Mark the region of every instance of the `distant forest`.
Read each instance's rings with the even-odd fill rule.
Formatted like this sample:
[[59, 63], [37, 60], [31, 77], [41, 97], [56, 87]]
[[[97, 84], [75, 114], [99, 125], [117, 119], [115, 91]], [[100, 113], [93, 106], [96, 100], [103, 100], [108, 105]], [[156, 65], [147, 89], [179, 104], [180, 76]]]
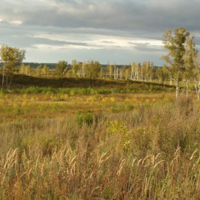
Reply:
[[[57, 64], [58, 63], [44, 63], [30, 62], [23, 62], [25, 66], [26, 65], [30, 65], [31, 68], [36, 68], [40, 65], [42, 66], [47, 65], [48, 68], [49, 66], [49, 69], [55, 69]], [[105, 69], [106, 71], [107, 64], [101, 64], [101, 65], [104, 71]], [[122, 68], [124, 66], [129, 66], [130, 64], [128, 65], [117, 65], [116, 64], [117, 68]], [[155, 72], [158, 67], [163, 67], [161, 66], [154, 66], [155, 68]], [[3, 63], [0, 63], [0, 68], [2, 67]]]
[[[26, 65], [30, 65], [32, 69], [33, 68], [37, 68], [39, 65], [44, 66], [45, 64], [51, 69], [52, 69], [56, 68], [56, 64], [58, 63], [39, 63], [35, 62], [37, 63], [33, 62], [23, 62], [25, 66]], [[3, 63], [0, 63], [0, 67], [2, 67]]]

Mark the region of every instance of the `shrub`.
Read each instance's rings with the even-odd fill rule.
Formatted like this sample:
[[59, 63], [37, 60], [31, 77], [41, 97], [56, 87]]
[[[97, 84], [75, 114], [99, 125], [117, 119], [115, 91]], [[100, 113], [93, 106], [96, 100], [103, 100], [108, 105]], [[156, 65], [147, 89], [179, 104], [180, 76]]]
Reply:
[[84, 113], [80, 111], [76, 114], [76, 120], [80, 128], [84, 123], [88, 126], [90, 126], [94, 123], [93, 122], [97, 120], [97, 116], [93, 113], [87, 112], [88, 113]]

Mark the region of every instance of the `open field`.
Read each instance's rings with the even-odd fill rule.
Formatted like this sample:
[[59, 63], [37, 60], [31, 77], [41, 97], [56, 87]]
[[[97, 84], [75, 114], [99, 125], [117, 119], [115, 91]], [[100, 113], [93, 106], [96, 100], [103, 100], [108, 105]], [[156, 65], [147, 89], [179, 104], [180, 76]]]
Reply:
[[69, 200], [74, 199], [200, 199], [200, 175], [199, 171], [200, 163], [199, 147], [200, 141], [200, 125], [199, 121], [200, 109], [199, 103], [194, 95], [186, 98], [184, 94], [180, 95], [179, 100], [175, 100], [175, 94], [169, 91], [175, 89], [161, 86], [153, 86], [149, 84], [135, 83], [120, 85], [122, 87], [68, 88], [59, 89], [55, 87], [18, 87], [15, 82], [11, 93], [4, 91], [0, 96], [0, 174], [0, 199], [30, 200], [35, 199], [65, 199]]
[[[70, 90], [70, 94], [59, 93], [53, 94], [37, 94], [33, 93], [29, 94], [11, 94], [9, 93], [0, 95], [0, 103], [1, 117], [1, 121], [6, 118], [11, 119], [43, 117], [47, 116], [54, 117], [58, 115], [73, 114], [77, 112], [110, 112], [114, 113], [126, 111], [130, 111], [138, 107], [143, 104], [147, 105], [151, 103], [155, 103], [157, 101], [172, 101], [175, 95], [166, 93], [168, 94], [163, 93], [157, 94], [147, 94], [149, 95], [141, 94], [122, 94], [118, 93], [104, 94], [99, 94], [77, 95], [73, 93], [73, 90]], [[91, 92], [96, 93], [95, 90]]]

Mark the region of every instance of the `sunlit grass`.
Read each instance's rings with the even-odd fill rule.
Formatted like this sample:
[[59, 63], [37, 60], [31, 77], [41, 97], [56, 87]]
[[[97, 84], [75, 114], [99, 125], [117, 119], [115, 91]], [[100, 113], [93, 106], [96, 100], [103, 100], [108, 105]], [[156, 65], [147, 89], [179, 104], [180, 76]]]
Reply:
[[[164, 101], [173, 101], [174, 97], [170, 93], [166, 94], [150, 94], [146, 95], [142, 94], [109, 94], [79, 95], [57, 94], [30, 94], [24, 93], [26, 94], [6, 94], [0, 96], [0, 110], [5, 111], [0, 114], [4, 119], [8, 115], [9, 118], [12, 113], [12, 118], [27, 117], [38, 115], [38, 117], [47, 115], [47, 116], [52, 114], [55, 116], [54, 109], [55, 111], [55, 107], [59, 107], [55, 115], [59, 115], [66, 112], [70, 112], [74, 113], [80, 110], [93, 110], [97, 111], [110, 112], [111, 108], [114, 106], [119, 108], [121, 106], [121, 112], [125, 111], [127, 110], [122, 108], [127, 106], [131, 107], [137, 107], [138, 105], [152, 103], [159, 101], [159, 100]], [[43, 106], [46, 109], [42, 109]]]
[[[116, 90], [107, 88], [91, 89], [84, 88], [58, 89], [34, 87], [11, 93], [1, 93], [0, 98], [0, 138], [1, 142], [0, 149], [0, 199], [134, 199], [199, 199], [200, 195], [199, 184], [200, 184], [199, 163], [200, 126], [199, 121], [199, 112], [200, 108], [195, 96], [187, 98], [182, 94], [177, 102], [174, 93], [163, 91], [159, 93], [147, 92], [148, 93], [123, 90]], [[149, 91], [149, 87], [144, 85], [145, 89]]]
[[24, 93], [26, 94], [8, 94], [0, 96], [0, 120], [0, 138], [1, 142], [0, 149], [0, 184], [0, 199], [199, 199], [200, 195], [199, 182], [200, 178], [199, 169], [200, 165], [199, 152], [200, 139], [199, 134], [200, 129], [199, 118], [200, 105], [190, 99], [182, 97], [177, 101], [172, 93], [152, 94], [111, 94], [77, 95]]

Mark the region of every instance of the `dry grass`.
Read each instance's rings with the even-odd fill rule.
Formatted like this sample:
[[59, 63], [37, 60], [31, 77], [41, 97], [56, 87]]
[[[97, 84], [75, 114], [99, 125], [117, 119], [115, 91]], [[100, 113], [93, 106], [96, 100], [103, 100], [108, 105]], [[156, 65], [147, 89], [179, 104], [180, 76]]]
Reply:
[[[51, 99], [44, 100], [42, 94], [36, 103], [31, 103], [29, 114], [6, 112], [0, 127], [0, 139], [1, 143], [0, 150], [0, 199], [69, 199], [196, 199], [200, 199], [200, 176], [199, 172], [200, 162], [199, 146], [200, 142], [199, 104], [183, 97], [176, 102], [169, 96], [163, 94], [155, 96], [119, 96], [74, 96], [71, 100], [64, 102], [63, 107], [56, 107], [54, 111], [50, 109], [52, 105], [39, 112], [39, 107]], [[90, 106], [91, 110], [96, 108], [100, 101], [98, 112], [83, 112], [76, 114], [79, 108], [75, 106], [80, 100], [80, 98], [84, 98], [85, 106]], [[18, 98], [17, 104], [23, 103], [22, 99], [25, 98], [28, 103], [31, 97], [17, 95], [13, 98]], [[129, 110], [119, 104], [124, 99], [124, 105], [129, 104], [138, 105]], [[112, 113], [109, 107], [114, 106], [121, 108]], [[102, 110], [101, 104], [105, 104], [107, 112]], [[7, 107], [11, 106], [12, 102], [7, 101]], [[70, 107], [74, 107], [71, 112], [66, 112]], [[87, 103], [87, 98], [97, 98], [93, 101], [90, 99]], [[70, 101], [74, 106], [66, 106]], [[101, 100], [108, 98], [105, 102]], [[2, 96], [2, 101], [6, 100]], [[34, 116], [27, 118], [28, 115]]]

